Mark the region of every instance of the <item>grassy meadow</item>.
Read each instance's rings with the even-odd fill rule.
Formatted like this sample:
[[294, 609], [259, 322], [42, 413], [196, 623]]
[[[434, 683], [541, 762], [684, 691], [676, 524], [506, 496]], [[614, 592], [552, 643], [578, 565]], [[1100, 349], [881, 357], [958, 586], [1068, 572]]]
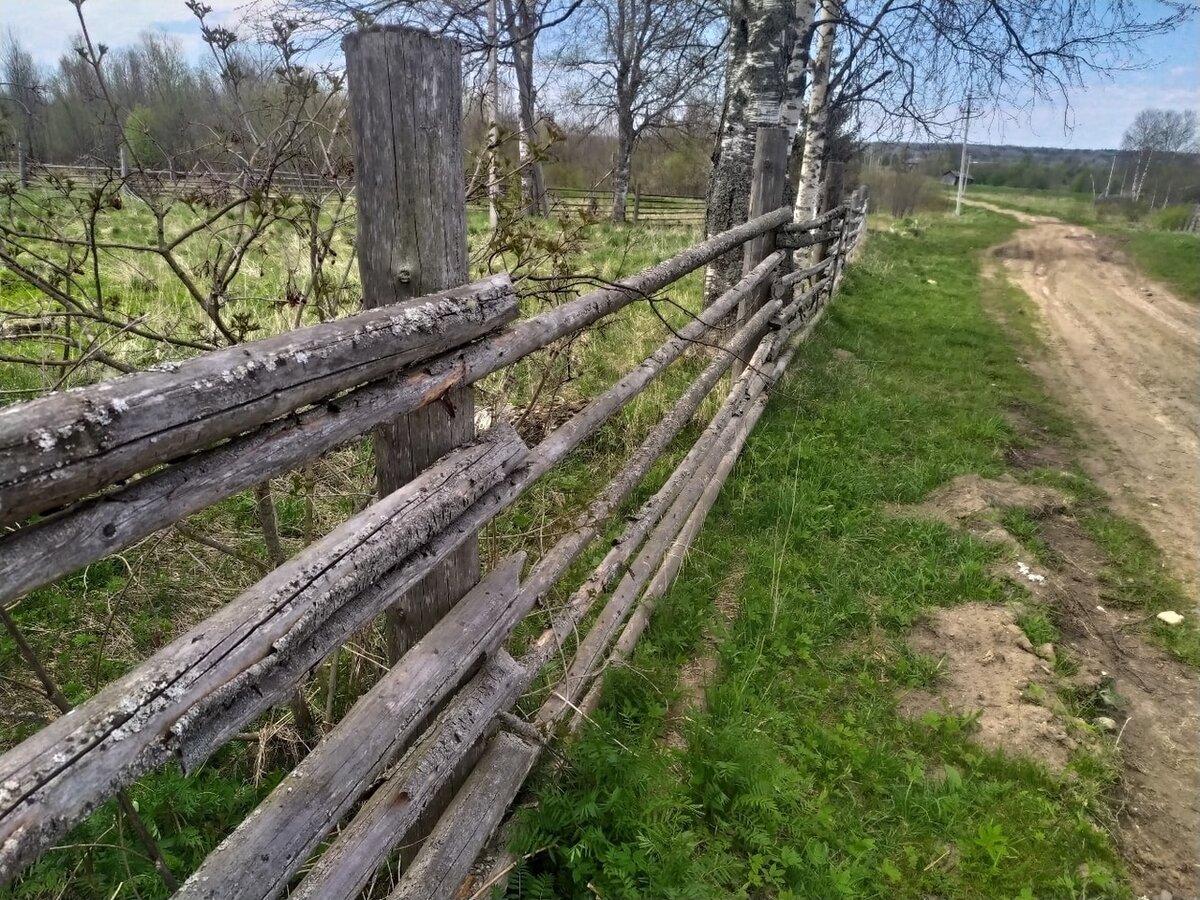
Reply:
[[[78, 704], [258, 580], [269, 563], [252, 492], [245, 492], [198, 513], [183, 523], [12, 603], [11, 614], [70, 702]], [[702, 272], [672, 285], [655, 304], [635, 303], [590, 332], [496, 373], [478, 385], [478, 405], [515, 413], [517, 429], [531, 445], [639, 362], [700, 307]], [[129, 791], [175, 873], [186, 875], [304, 754], [304, 743], [289, 710], [280, 710], [223, 750], [192, 779], [170, 770], [143, 779]], [[679, 251], [698, 240], [699, 229], [648, 225], [617, 227], [574, 215], [553, 223], [518, 227], [503, 251], [489, 245], [486, 216], [472, 209], [468, 221], [473, 276], [514, 268], [526, 315], [562, 302], [601, 282], [617, 280]], [[574, 516], [660, 418], [664, 409], [708, 360], [700, 353], [685, 357], [480, 534], [485, 568], [519, 549], [536, 558], [570, 527]], [[275, 227], [252, 249], [232, 287], [226, 313], [252, 324], [249, 339], [358, 309], [361, 295], [351, 249], [353, 219], [350, 207], [334, 241], [339, 285], [329, 306], [297, 308], [286, 299], [303, 278], [305, 246], [287, 227]], [[54, 897], [67, 884], [73, 896], [158, 897], [166, 891], [114, 803], [109, 803], [38, 863], [11, 893], [18, 897]], [[270, 483], [284, 552], [291, 555], [362, 508], [374, 487], [370, 441], [365, 438]], [[208, 341], [206, 318], [160, 258], [135, 249], [103, 252], [99, 292], [106, 303], [171, 333]], [[304, 688], [317, 723], [335, 721], [386, 667], [381, 635], [367, 630], [341, 650], [333, 689], [324, 671]], [[42, 695], [10, 636], [0, 633], [0, 749], [11, 747], [58, 714]], [[85, 383], [116, 373], [92, 362], [77, 367], [65, 379], [59, 366], [0, 361], [0, 403], [16, 402], [53, 388]], [[98, 230], [105, 241], [136, 246], [154, 241], [154, 219], [144, 208], [128, 203], [106, 212]], [[126, 363], [139, 367], [196, 353], [123, 334], [103, 346]], [[47, 306], [36, 290], [0, 268], [0, 311], [32, 323]], [[200, 273], [223, 234], [208, 228], [181, 246], [179, 256]], [[18, 335], [0, 344], [0, 358], [54, 356], [58, 349]], [[183, 230], [192, 224], [181, 209], [167, 226]], [[675, 459], [686, 450], [686, 434], [672, 453]], [[35, 224], [10, 217], [19, 231]], [[700, 412], [712, 414], [716, 394]]]
[[[531, 790], [512, 846], [525, 858], [508, 887], [510, 897], [1125, 897], [1120, 862], [1104, 829], [1113, 759], [1081, 752], [1062, 776], [973, 744], [970, 719], [943, 715], [912, 723], [895, 715], [897, 692], [936, 679], [936, 662], [905, 650], [903, 632], [928, 608], [981, 600], [1017, 604], [1032, 636], [1054, 640], [1053, 616], [990, 572], [997, 550], [940, 525], [890, 514], [890, 505], [916, 503], [955, 474], [1005, 472], [1007, 450], [1020, 442], [1007, 414], [1016, 407], [1070, 441], [1070, 431], [1017, 360], [1014, 341], [985, 313], [984, 302], [1020, 302], [961, 263], [1008, 236], [1014, 221], [973, 210], [959, 221], [936, 214], [913, 220], [877, 220], [864, 257], [849, 270], [842, 295], [774, 398], [690, 557], [630, 665], [608, 674], [604, 702], [558, 778], [542, 777]], [[82, 701], [258, 579], [268, 559], [249, 491], [15, 603], [10, 611], [72, 703]], [[176, 875], [186, 875], [301, 759], [306, 745], [288, 710], [278, 710], [219, 752], [192, 778], [170, 768], [141, 780], [129, 793]], [[701, 303], [700, 272], [666, 291], [664, 303], [636, 303], [586, 335], [489, 377], [480, 386], [480, 405], [517, 411], [518, 428], [531, 444], [643, 358]], [[502, 252], [488, 246], [485, 220], [473, 212], [469, 222], [474, 275], [516, 265], [526, 314], [574, 296], [596, 279], [617, 280], [696, 242], [697, 230], [571, 221], [522, 227]], [[485, 566], [520, 548], [538, 558], [656, 422], [707, 357], [686, 356], [481, 534]], [[165, 896], [167, 892], [115, 804], [110, 802], [44, 856], [8, 894], [19, 898]], [[292, 554], [361, 508], [372, 491], [372, 451], [364, 439], [271, 483], [284, 549]], [[305, 247], [281, 227], [246, 262], [230, 306], [256, 327], [249, 338], [356, 309], [360, 300], [347, 231], [333, 245], [347, 273], [326, 310], [288, 305], [288, 292], [303, 280]], [[147, 321], [205, 338], [205, 317], [151, 254], [114, 250], [103, 257], [102, 293]], [[1101, 497], [1080, 474], [1069, 482], [1105, 539], [1116, 602], [1136, 605], [1174, 596], [1145, 535], [1107, 512]], [[340, 651], [335, 682], [324, 667], [303, 690], [321, 728], [336, 720], [385, 667], [381, 637], [368, 629]], [[11, 747], [54, 715], [6, 634], [0, 640], [0, 749]], [[681, 668], [716, 633], [719, 664], [707, 711], [686, 729], [684, 749], [664, 748], [661, 737]], [[54, 387], [59, 369], [0, 362], [0, 402]], [[128, 203], [106, 214], [106, 237], [134, 245], [152, 238], [153, 221]], [[715, 406], [716, 392], [629, 504], [631, 509], [666, 477]], [[0, 269], [0, 308], [36, 313], [40, 298]], [[105, 346], [137, 366], [154, 363], [155, 346], [126, 336]], [[716, 621], [712, 600], [736, 577], [740, 608], [732, 622]], [[602, 545], [584, 557], [544, 607], [553, 609], [604, 552]], [[1010, 525], [1036, 548], [1038, 527], [1013, 510]], [[187, 256], [198, 272], [214, 250], [200, 243]], [[3, 355], [42, 349], [17, 340], [1, 345]], [[75, 384], [101, 375], [91, 364], [70, 375]], [[390, 890], [391, 872], [381, 872], [374, 895]], [[236, 556], [195, 540], [197, 533], [236, 552]], [[1188, 659], [1197, 645], [1185, 642], [1173, 650]], [[221, 241], [220, 229], [198, 235], [201, 242]], [[531, 620], [516, 641], [545, 624]]]
[[[558, 776], [542, 775], [519, 812], [512, 850], [521, 861], [507, 888], [508, 898], [985, 898], [1131, 897], [1112, 838], [1109, 792], [1118, 774], [1113, 753], [1080, 748], [1061, 774], [977, 745], [970, 716], [931, 714], [913, 722], [897, 714], [902, 692], [937, 682], [940, 664], [907, 648], [907, 630], [929, 610], [977, 601], [1009, 605], [1032, 642], [1058, 641], [1055, 614], [992, 569], [1008, 551], [932, 521], [897, 513], [961, 473], [1055, 481], [1076, 500], [1076, 512], [1103, 549], [1111, 605], [1150, 612], [1182, 599], [1144, 532], [1113, 516], [1082, 471], [1012, 470], [1009, 453], [1026, 442], [1013, 417], [1031, 421], [1069, 449], [1075, 440], [1071, 427], [1019, 360], [1034, 332], [1009, 332], [987, 310], [1029, 311], [1023, 294], [967, 265], [1018, 227], [1007, 217], [971, 209], [961, 218], [877, 219], [863, 258], [848, 270], [843, 292], [774, 397], [678, 578], [628, 665], [607, 672], [604, 699]], [[705, 705], [679, 721], [680, 671], [706, 653], [716, 657]], [[1012, 509], [1004, 520], [1037, 557], [1040, 526], [1024, 510]], [[1195, 628], [1172, 651], [1200, 665]], [[1175, 640], [1154, 626], [1150, 639]]]

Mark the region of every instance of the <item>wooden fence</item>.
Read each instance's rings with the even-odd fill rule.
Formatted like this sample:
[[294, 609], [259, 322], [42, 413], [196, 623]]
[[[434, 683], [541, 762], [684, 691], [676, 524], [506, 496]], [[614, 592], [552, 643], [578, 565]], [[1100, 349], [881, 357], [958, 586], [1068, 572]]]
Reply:
[[[637, 188], [629, 192], [627, 200], [627, 219], [634, 223], [670, 226], [700, 226], [704, 224], [706, 207], [704, 198], [667, 195], [642, 194]], [[588, 189], [550, 188], [551, 208], [573, 212], [587, 212], [606, 219], [612, 210], [613, 194], [611, 190]]]
[[[114, 183], [127, 185], [140, 193], [176, 195], [211, 192], [238, 185], [248, 188], [269, 184], [276, 190], [308, 195], [337, 194], [349, 196], [354, 192], [353, 172], [304, 172], [281, 168], [274, 171], [227, 171], [199, 166], [179, 171], [151, 168], [137, 168], [122, 172], [121, 166], [32, 163], [20, 158], [14, 165], [0, 161], [0, 178], [9, 178], [26, 186], [39, 183], [60, 185], [70, 181], [82, 184]], [[630, 192], [627, 203], [627, 219], [635, 223], [668, 226], [691, 227], [704, 225], [706, 201], [701, 197], [644, 194], [636, 189]], [[610, 215], [613, 195], [608, 189], [553, 188], [548, 189], [551, 211], [593, 215], [602, 219]]]
[[[13, 526], [0, 540], [0, 600], [5, 604], [191, 514], [375, 430], [381, 497], [125, 675], [0, 757], [0, 884], [8, 883], [85, 816], [141, 776], [175, 759], [188, 774], [263, 713], [289, 699], [299, 683], [361, 628], [390, 612], [407, 631], [391, 667], [178, 890], [187, 898], [355, 897], [393, 853], [426, 835], [392, 897], [450, 897], [508, 808], [548, 740], [596, 704], [603, 661], [628, 654], [677, 571], [776, 383], [825, 308], [866, 226], [863, 197], [803, 224], [772, 203], [786, 160], [770, 159], [771, 129], [760, 129], [752, 219], [617, 283], [523, 320], [507, 275], [465, 284], [466, 239], [461, 137], [444, 129], [461, 108], [459, 56], [455, 42], [395, 27], [358, 32], [345, 42], [360, 192], [360, 235], [364, 291], [378, 306], [360, 314], [0, 409], [0, 525]], [[504, 421], [473, 435], [470, 386], [483, 377], [640, 302], [729, 251], [744, 253], [744, 277], [643, 361], [532, 448]], [[477, 532], [689, 350], [711, 359], [564, 535], [531, 566], [512, 556], [478, 580]], [[603, 559], [516, 659], [505, 641], [606, 528], [710, 393], [723, 384], [719, 408], [664, 485], [620, 525]], [[549, 672], [554, 684], [544, 705], [528, 720], [511, 715], [516, 700]], [[414, 91], [387, 90], [388, 79], [411, 79]], [[30, 656], [49, 695], [54, 685]], [[27, 651], [7, 613], [4, 623]]]

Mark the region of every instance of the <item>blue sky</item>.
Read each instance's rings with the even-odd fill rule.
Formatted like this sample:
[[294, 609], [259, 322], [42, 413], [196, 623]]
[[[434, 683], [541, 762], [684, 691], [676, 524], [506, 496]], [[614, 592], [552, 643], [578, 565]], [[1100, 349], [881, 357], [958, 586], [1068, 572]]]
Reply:
[[1148, 40], [1140, 47], [1143, 57], [1140, 68], [1119, 72], [1108, 78], [1090, 74], [1083, 89], [1072, 91], [1069, 110], [1061, 103], [1039, 103], [1030, 113], [1005, 111], [973, 127], [972, 141], [1033, 146], [1052, 146], [1081, 148], [1112, 148], [1117, 146], [1124, 130], [1139, 110], [1149, 107], [1200, 110], [1200, 21], [1197, 17], [1170, 34]]
[[[1126, 126], [1142, 107], [1200, 110], [1200, 21], [1194, 19], [1174, 33], [1145, 42], [1143, 68], [1118, 73], [1110, 78], [1089, 75], [1084, 89], [1073, 92], [1069, 112], [1062, 103], [1039, 102], [1031, 111], [1002, 110], [973, 125], [972, 141], [1037, 146], [1057, 146], [1081, 148], [1116, 147]], [[160, 29], [174, 34], [190, 57], [203, 50], [194, 19], [181, 0], [86, 0], [84, 7], [94, 39], [115, 47], [131, 42], [145, 29]], [[0, 29], [11, 28], [42, 64], [51, 65], [70, 44], [71, 36], [78, 30], [73, 6], [66, 0], [0, 0]], [[214, 21], [232, 20], [248, 0], [205, 0], [214, 9]]]

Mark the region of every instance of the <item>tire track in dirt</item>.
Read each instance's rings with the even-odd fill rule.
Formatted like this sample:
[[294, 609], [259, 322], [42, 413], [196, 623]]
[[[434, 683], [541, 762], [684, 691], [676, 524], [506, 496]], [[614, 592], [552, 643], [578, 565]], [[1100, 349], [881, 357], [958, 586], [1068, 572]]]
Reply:
[[1200, 405], [1200, 307], [1181, 301], [1164, 288], [1143, 278], [1103, 239], [1087, 229], [1047, 217], [1024, 214], [977, 201], [971, 204], [1010, 216], [1029, 226], [992, 252], [1038, 308], [1049, 352], [1046, 359], [1030, 361], [1037, 374], [1079, 414], [1091, 439], [1083, 463], [1112, 497], [1116, 509], [1141, 524], [1154, 538], [1195, 601], [1200, 595]]

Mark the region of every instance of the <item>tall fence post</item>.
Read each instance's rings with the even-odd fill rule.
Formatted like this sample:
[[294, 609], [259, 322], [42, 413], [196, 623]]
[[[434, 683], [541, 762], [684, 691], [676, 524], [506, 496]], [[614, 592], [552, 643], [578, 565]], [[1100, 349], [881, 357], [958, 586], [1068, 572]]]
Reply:
[[19, 184], [23, 187], [28, 187], [28, 163], [23, 142], [18, 140], [16, 145], [17, 157], [17, 168]]
[[129, 175], [128, 158], [126, 145], [123, 142], [119, 147], [119, 174], [122, 182], [126, 181]]
[[[776, 209], [780, 206], [788, 173], [789, 137], [786, 128], [777, 127], [759, 127], [756, 132], [755, 153], [753, 162], [751, 188], [747, 218], [752, 219]], [[744, 244], [743, 275], [748, 274], [754, 267], [775, 250], [775, 232], [770, 230]], [[736, 323], [739, 330], [764, 303], [769, 295], [770, 285], [765, 284], [744, 298], [739, 305]], [[735, 361], [732, 378], [736, 379], [742, 370], [741, 364]]]
[[[357, 179], [357, 249], [365, 307], [389, 304], [463, 284], [468, 276], [464, 154], [462, 137], [461, 48], [455, 40], [393, 25], [351, 33], [344, 41]], [[378, 429], [374, 439], [379, 496], [395, 491], [452, 448], [474, 437], [474, 397], [470, 387], [457, 389], [445, 397]], [[385, 616], [389, 659], [394, 662], [479, 580], [478, 538], [472, 537], [411, 591]]]

